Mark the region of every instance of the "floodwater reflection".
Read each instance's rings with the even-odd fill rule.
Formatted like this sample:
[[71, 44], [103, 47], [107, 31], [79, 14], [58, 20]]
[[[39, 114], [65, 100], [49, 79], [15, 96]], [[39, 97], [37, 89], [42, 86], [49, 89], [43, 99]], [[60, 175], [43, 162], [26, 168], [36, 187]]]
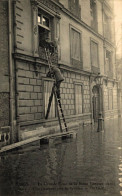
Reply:
[[39, 144], [36, 144], [20, 150], [16, 152], [6, 154], [6, 155], [0, 158], [0, 196], [8, 195], [10, 196], [23, 195], [21, 196], [27, 195], [31, 196], [40, 195], [51, 195], [55, 196], [62, 195], [71, 195], [104, 196], [102, 195], [115, 196], [122, 195], [122, 134], [121, 119], [112, 119], [105, 122], [105, 131], [97, 133], [97, 126], [93, 127], [93, 126], [80, 127], [78, 134], [77, 139], [68, 139], [60, 142], [50, 147], [46, 145], [40, 147]]

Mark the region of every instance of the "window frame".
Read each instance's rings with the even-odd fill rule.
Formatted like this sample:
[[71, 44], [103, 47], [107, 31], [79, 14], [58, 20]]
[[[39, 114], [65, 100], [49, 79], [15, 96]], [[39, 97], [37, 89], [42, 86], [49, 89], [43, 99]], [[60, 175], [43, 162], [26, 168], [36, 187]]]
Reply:
[[[52, 31], [50, 30], [50, 26], [51, 24], [50, 24], [51, 22], [50, 22], [50, 18], [44, 14], [44, 15], [42, 10], [42, 14], [40, 14], [41, 16], [40, 18], [41, 18], [41, 23], [38, 22], [38, 26], [42, 27], [42, 28], [45, 28], [46, 30]], [[45, 25], [43, 25], [42, 19], [44, 17], [47, 18], [49, 20], [49, 27], [46, 26]], [[38, 17], [39, 17], [39, 11], [38, 11]], [[39, 9], [40, 10], [40, 9]]]
[[[111, 25], [112, 21], [112, 17], [108, 14], [107, 15], [106, 11], [104, 11], [104, 18], [103, 16], [104, 22], [104, 35], [105, 39], [111, 40], [112, 36], [112, 26]], [[109, 32], [109, 36], [108, 34]]]
[[[104, 63], [104, 72], [108, 77], [112, 78], [113, 76], [113, 51], [110, 49], [106, 47], [105, 49], [105, 53], [104, 56], [105, 54]], [[110, 54], [110, 59], [109, 66], [109, 70], [107, 70], [106, 63], [106, 54], [107, 50]]]
[[[99, 73], [100, 71], [100, 67], [99, 54], [99, 42], [98, 42], [92, 38], [90, 38], [90, 52], [91, 66], [91, 70], [95, 73]], [[97, 43], [97, 60], [98, 66], [96, 67], [97, 66], [93, 66], [92, 61], [92, 43], [93, 41], [96, 45]]]
[[[49, 40], [52, 41], [54, 39], [53, 36], [54, 38], [53, 34], [52, 25], [54, 29], [55, 28], [53, 24], [53, 22], [54, 16], [53, 16], [49, 13], [45, 11], [39, 7], [38, 8], [37, 20], [38, 30], [38, 44], [39, 42], [40, 37], [39, 39], [40, 35], [39, 37], [39, 28], [43, 28], [43, 29], [47, 30]], [[48, 19], [49, 21], [49, 27], [45, 26], [46, 25], [40, 24], [43, 22], [39, 23], [38, 21], [38, 17], [40, 14], [41, 18], [41, 22], [43, 17], [44, 17]], [[40, 45], [37, 46], [40, 47]], [[52, 17], [52, 21], [51, 19]]]
[[[74, 98], [75, 110], [75, 115], [82, 115], [84, 112], [84, 106], [83, 108], [84, 102], [84, 92], [83, 83], [79, 82], [74, 82], [74, 96], [75, 94]], [[77, 113], [76, 108], [77, 103], [76, 102], [76, 88], [77, 84], [79, 86], [81, 86], [81, 90], [82, 102], [82, 113]]]
[[[108, 110], [113, 110], [113, 89], [112, 88], [108, 88]], [[110, 93], [111, 91], [112, 98], [111, 102], [112, 101], [111, 103], [112, 107], [110, 109], [110, 102], [109, 101], [110, 97]]]
[[97, 6], [96, 0], [90, 0], [90, 9], [91, 23], [91, 28], [96, 31], [98, 31], [98, 19]]
[[[45, 86], [44, 88], [44, 82], [47, 81], [54, 82], [54, 79], [49, 78], [45, 77], [42, 78], [43, 92], [43, 118], [45, 119], [46, 114], [45, 107], [45, 88], [44, 90]], [[54, 108], [55, 112], [55, 117], [50, 117], [46, 120], [52, 120], [57, 118], [57, 112], [56, 103], [56, 99], [55, 101], [55, 110]], [[54, 100], [55, 98], [53, 94]], [[48, 98], [48, 102], [49, 104], [49, 100]], [[53, 86], [53, 85], [52, 84], [52, 86]], [[50, 94], [51, 96], [51, 93]], [[50, 96], [49, 95], [49, 97], [50, 97]], [[48, 105], [47, 104], [47, 106], [48, 106]]]
[[[73, 67], [76, 66], [74, 67], [82, 70], [83, 68], [83, 50], [82, 46], [83, 48], [82, 39], [82, 32], [78, 29], [72, 25], [70, 23], [69, 28], [69, 35], [70, 41], [69, 39], [70, 43], [70, 62]], [[79, 33], [80, 45], [80, 60], [73, 59], [72, 56], [72, 35], [71, 37], [72, 32], [71, 31], [73, 30], [78, 33]]]

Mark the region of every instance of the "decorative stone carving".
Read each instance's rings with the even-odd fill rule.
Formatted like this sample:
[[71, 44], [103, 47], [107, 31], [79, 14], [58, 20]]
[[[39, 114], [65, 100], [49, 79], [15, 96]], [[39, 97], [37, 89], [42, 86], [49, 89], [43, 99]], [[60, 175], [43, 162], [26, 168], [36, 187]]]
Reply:
[[36, 24], [33, 29], [34, 34], [36, 35], [38, 31], [38, 28]]
[[48, 0], [39, 0], [37, 1], [43, 4], [47, 7], [54, 11], [55, 12], [59, 14], [59, 8], [50, 1]]
[[38, 4], [37, 0], [31, 0], [32, 8], [34, 11], [37, 11], [38, 7], [37, 8]]

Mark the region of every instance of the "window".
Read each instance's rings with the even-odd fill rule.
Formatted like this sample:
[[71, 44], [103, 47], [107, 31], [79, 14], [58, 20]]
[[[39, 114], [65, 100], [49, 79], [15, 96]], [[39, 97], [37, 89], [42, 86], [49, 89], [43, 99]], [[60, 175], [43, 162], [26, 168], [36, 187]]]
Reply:
[[71, 29], [71, 61], [72, 65], [79, 66], [81, 69], [81, 36], [80, 32], [77, 31], [72, 28]]
[[39, 8], [38, 13], [38, 25], [39, 39], [39, 46], [43, 46], [43, 41], [49, 40], [50, 42], [51, 40], [51, 19], [49, 15], [45, 13], [45, 15]]
[[96, 42], [92, 41], [91, 42], [91, 65], [94, 67], [98, 68], [99, 67], [98, 56], [98, 44]]
[[69, 9], [72, 13], [73, 15], [80, 19], [81, 17], [81, 8], [79, 4], [79, 0], [68, 0], [68, 5]]
[[111, 110], [113, 109], [113, 93], [112, 89], [109, 89], [108, 92], [108, 109]]
[[111, 52], [107, 50], [106, 49], [105, 56], [105, 70], [106, 74], [110, 77], [112, 77], [113, 73], [112, 75], [112, 52]]
[[90, 0], [90, 6], [91, 20], [91, 27], [95, 30], [97, 30], [97, 15], [96, 2], [95, 0]]
[[110, 69], [111, 56], [111, 54], [107, 49], [106, 51], [106, 63], [105, 61], [106, 67], [106, 68], [107, 73]]
[[46, 17], [40, 14], [38, 16], [38, 24], [44, 27], [44, 28], [48, 28], [46, 29], [51, 30], [49, 29], [50, 25], [49, 27], [50, 22], [49, 24], [49, 18]]
[[[53, 85], [53, 81], [49, 80], [45, 80], [44, 83], [44, 115], [46, 116], [48, 105], [49, 102], [49, 98], [51, 94]], [[50, 110], [48, 118], [55, 118], [56, 116], [56, 109], [55, 98], [53, 94], [53, 100], [52, 101]]]
[[111, 40], [112, 32], [111, 23], [112, 25], [112, 19], [105, 14], [104, 15], [104, 34], [105, 38], [108, 38], [106, 39]]
[[83, 98], [82, 85], [80, 84], [75, 84], [75, 104], [76, 114], [82, 114], [83, 112]]

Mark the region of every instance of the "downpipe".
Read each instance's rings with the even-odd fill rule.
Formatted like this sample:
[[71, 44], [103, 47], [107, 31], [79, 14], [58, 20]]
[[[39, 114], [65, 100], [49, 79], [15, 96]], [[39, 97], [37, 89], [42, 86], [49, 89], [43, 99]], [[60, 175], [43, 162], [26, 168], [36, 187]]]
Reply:
[[[16, 59], [14, 59], [15, 71], [15, 96], [16, 112], [16, 142], [19, 142], [20, 140], [20, 126], [19, 117], [20, 119], [19, 114], [19, 98], [18, 83], [18, 67], [16, 61]], [[16, 12], [15, 14], [16, 6], [16, 1], [13, 1], [13, 15], [14, 29], [14, 33], [13, 31], [14, 35], [14, 53], [16, 53], [17, 46], [16, 41]]]
[[8, 40], [9, 38], [9, 79], [10, 95], [10, 128], [11, 126], [10, 131], [10, 143], [13, 143], [14, 134], [13, 131], [14, 133], [13, 128], [13, 77], [12, 62], [12, 28], [11, 13], [11, 0], [8, 0], [8, 20], [9, 26], [8, 24], [9, 35]]

